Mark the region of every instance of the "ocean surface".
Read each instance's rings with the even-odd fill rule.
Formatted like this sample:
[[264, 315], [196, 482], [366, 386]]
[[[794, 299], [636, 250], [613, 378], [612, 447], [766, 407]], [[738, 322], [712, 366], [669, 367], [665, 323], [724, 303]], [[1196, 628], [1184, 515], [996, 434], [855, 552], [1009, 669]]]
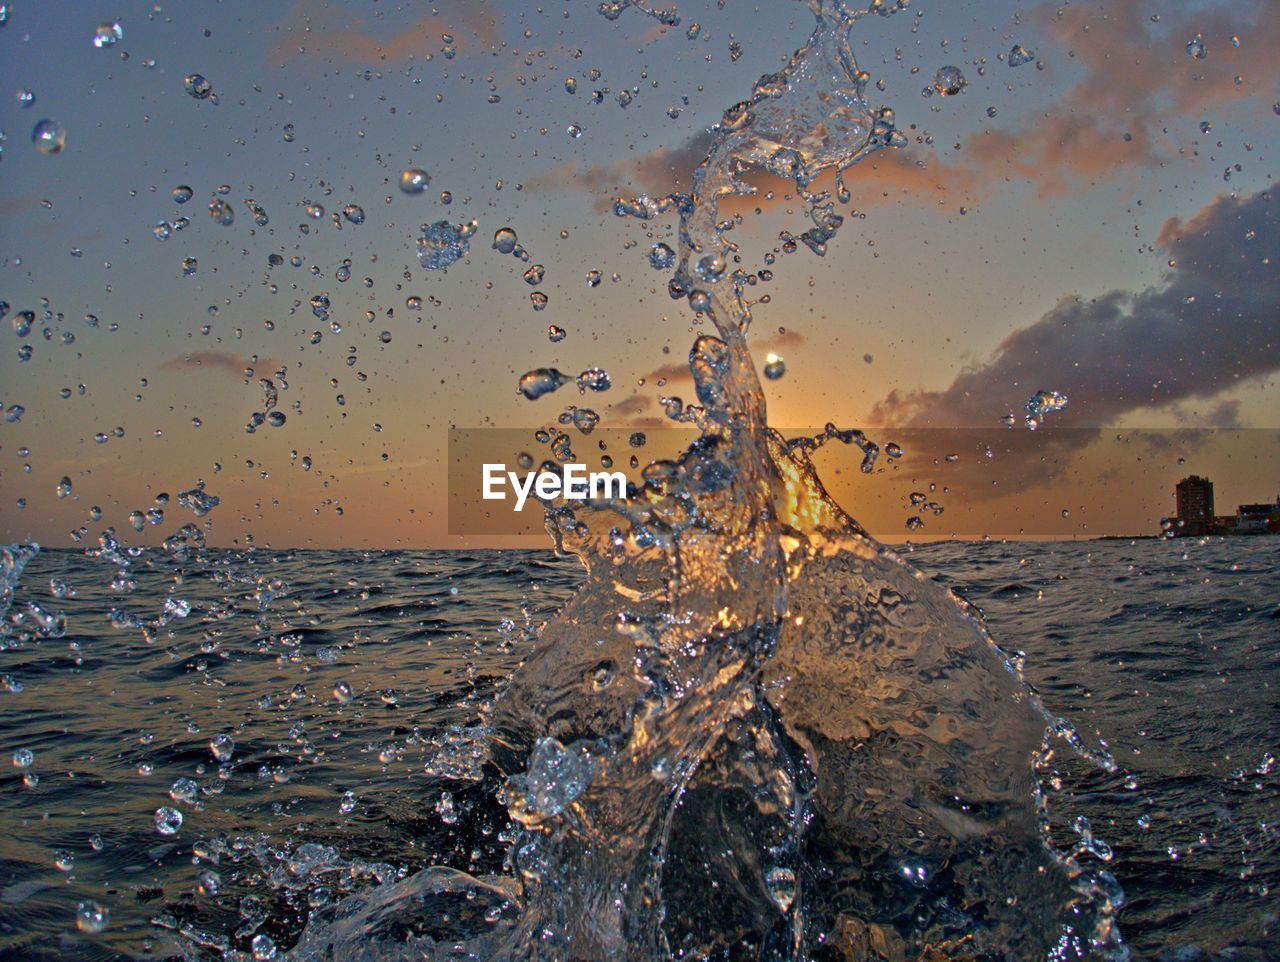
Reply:
[[[512, 826], [482, 768], [488, 749], [478, 723], [543, 624], [582, 580], [578, 562], [537, 551], [432, 552], [260, 551], [209, 553], [201, 564], [178, 564], [162, 551], [139, 552], [122, 577], [114, 563], [73, 551], [42, 551], [23, 571], [6, 617], [0, 678], [0, 958], [39, 960], [161, 959], [201, 945], [270, 955], [295, 943], [311, 911], [354, 891], [440, 864], [475, 874], [502, 873]], [[1050, 543], [948, 543], [916, 547], [908, 560], [982, 609], [994, 640], [1014, 657], [1051, 711], [1074, 721], [1086, 743], [1108, 747], [1119, 770], [1068, 773], [1058, 807], [1065, 807], [1126, 892], [1118, 923], [1134, 959], [1280, 959], [1280, 538]]]

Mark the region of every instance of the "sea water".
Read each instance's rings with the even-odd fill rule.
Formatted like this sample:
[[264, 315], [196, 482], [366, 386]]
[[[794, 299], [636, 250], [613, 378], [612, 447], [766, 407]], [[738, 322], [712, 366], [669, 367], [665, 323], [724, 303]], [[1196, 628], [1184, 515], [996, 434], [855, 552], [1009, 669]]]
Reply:
[[[110, 613], [121, 601], [104, 583], [104, 564], [79, 552], [45, 550], [25, 566], [9, 617], [32, 602], [67, 615], [67, 633], [0, 651], [6, 691], [0, 698], [0, 725], [7, 753], [0, 816], [7, 831], [0, 866], [0, 956], [35, 960], [167, 957], [194, 938], [250, 955], [255, 934], [291, 947], [325, 904], [443, 865], [477, 877], [503, 874], [513, 824], [500, 803], [487, 716], [508, 675], [535, 647], [534, 629], [570, 597], [582, 581], [580, 564], [542, 552], [212, 552], [208, 567], [277, 579], [274, 596], [264, 605], [254, 577], [237, 578], [235, 590], [189, 573], [179, 592], [193, 610], [146, 642], [139, 631], [111, 630]], [[1085, 765], [1066, 773], [1055, 806], [1071, 810], [1058, 832], [1063, 848], [1079, 842], [1071, 821], [1083, 816], [1113, 851], [1107, 865], [1126, 892], [1119, 924], [1136, 959], [1275, 958], [1280, 846], [1274, 819], [1280, 788], [1276, 757], [1280, 548], [1268, 539], [1065, 543], [955, 543], [919, 546], [909, 560], [978, 607], [1043, 698], [1091, 739], [1106, 738], [1118, 765], [1113, 774]], [[834, 911], [846, 921], [823, 941], [838, 946], [858, 918], [886, 957], [905, 928], [894, 917], [950, 884], [935, 864], [900, 859], [863, 872]], [[732, 905], [755, 902], [766, 921], [786, 887], [740, 870], [731, 894], [690, 886], [668, 907], [689, 941], [725, 946], [750, 931]], [[668, 860], [681, 878], [757, 851], [756, 841], [701, 835], [686, 824], [676, 833]], [[858, 853], [812, 843], [803, 854], [816, 883], [801, 896], [809, 906], [825, 906]], [[175, 563], [154, 551], [140, 563], [132, 606], [154, 618], [174, 596]], [[745, 832], [747, 801], [727, 796], [717, 832]], [[77, 905], [95, 903], [108, 910], [108, 925], [97, 935], [77, 928]], [[164, 806], [185, 814], [176, 836], [157, 835], [153, 813]], [[853, 786], [846, 803], [866, 811], [881, 803]], [[195, 783], [194, 793], [176, 801], [170, 791], [183, 778]], [[7, 758], [22, 749], [34, 756], [23, 770]]]

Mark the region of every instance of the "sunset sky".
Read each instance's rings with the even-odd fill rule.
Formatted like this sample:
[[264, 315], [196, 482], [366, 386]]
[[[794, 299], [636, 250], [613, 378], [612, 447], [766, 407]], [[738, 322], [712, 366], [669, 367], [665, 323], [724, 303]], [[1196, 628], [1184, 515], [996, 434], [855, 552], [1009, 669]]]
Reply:
[[[126, 542], [154, 544], [194, 517], [171, 500], [162, 522], [135, 534], [128, 517], [202, 481], [223, 503], [208, 517], [210, 542], [335, 547], [459, 547], [446, 521], [447, 429], [551, 425], [568, 404], [590, 405], [611, 428], [661, 425], [658, 395], [693, 396], [684, 361], [699, 327], [646, 257], [655, 241], [675, 245], [673, 219], [623, 220], [608, 211], [614, 196], [686, 189], [714, 122], [807, 39], [813, 20], [802, 2], [676, 2], [682, 22], [670, 28], [634, 8], [609, 21], [593, 2], [255, 3], [17, 2], [0, 28], [0, 300], [9, 304], [0, 337], [0, 403], [26, 412], [0, 424], [0, 540], [69, 546], [112, 525]], [[1178, 479], [1195, 471], [1215, 479], [1220, 513], [1280, 491], [1280, 200], [1280, 21], [1269, 2], [915, 0], [904, 13], [859, 21], [852, 37], [873, 106], [893, 106], [908, 146], [878, 153], [849, 172], [848, 221], [826, 254], [779, 253], [752, 331], [755, 356], [782, 354], [788, 373], [766, 385], [774, 425], [863, 427], [882, 442], [907, 427], [988, 429], [962, 458], [1002, 463], [998, 479], [964, 486], [922, 450], [868, 481], [848, 449], [827, 452], [824, 469], [843, 504], [880, 534], [902, 538], [907, 493], [933, 482], [946, 509], [922, 534], [1086, 536], [1156, 532]], [[803, 207], [784, 184], [761, 181], [762, 195], [735, 204], [744, 267], [759, 269], [783, 230], [804, 230]], [[581, 398], [571, 385], [533, 403], [515, 393], [520, 374], [541, 366], [607, 369], [613, 388]], [[413, 248], [422, 224], [478, 221], [469, 255], [443, 271], [425, 272]], [[1005, 454], [1002, 419], [1042, 388], [1068, 394], [1070, 406]], [[263, 377], [276, 379], [284, 425], [244, 428], [264, 404]], [[958, 96], [922, 95], [940, 66], [957, 65], [969, 83]], [[32, 143], [32, 127], [48, 117], [65, 127], [65, 149], [44, 155]], [[529, 262], [490, 248], [495, 230], [515, 230]], [[409, 196], [397, 186], [407, 166], [431, 175], [425, 192]], [[223, 227], [206, 210], [221, 185], [236, 219]], [[207, 77], [215, 96], [197, 100], [183, 89], [189, 73]], [[97, 49], [95, 29], [118, 21], [123, 38]], [[1137, 453], [1124, 439], [1140, 429], [1165, 429]], [[159, 240], [152, 228], [185, 215], [191, 224]], [[363, 224], [331, 219], [351, 203], [364, 209]], [[36, 313], [26, 338], [11, 324], [21, 310]], [[311, 312], [317, 295], [330, 299], [327, 321]], [[533, 287], [521, 276], [537, 263], [546, 275]], [[1010, 67], [1014, 44], [1035, 58]], [[171, 195], [182, 184], [195, 194], [182, 206]], [[256, 226], [249, 199], [270, 217]]]

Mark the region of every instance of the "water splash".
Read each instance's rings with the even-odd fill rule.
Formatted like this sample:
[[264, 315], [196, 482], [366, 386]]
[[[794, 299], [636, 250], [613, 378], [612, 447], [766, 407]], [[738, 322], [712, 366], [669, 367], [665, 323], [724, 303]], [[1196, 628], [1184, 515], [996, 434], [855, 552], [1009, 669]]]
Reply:
[[[831, 951], [848, 958], [1122, 958], [1124, 951], [1112, 920], [1123, 898], [1111, 875], [1090, 866], [1110, 853], [1086, 823], [1070, 853], [1054, 849], [1048, 796], [1039, 779], [1060, 744], [1111, 771], [1115, 764], [1046, 710], [1012, 661], [988, 638], [978, 613], [874, 541], [828, 497], [812, 465], [812, 453], [833, 439], [860, 447], [870, 471], [880, 448], [859, 432], [829, 428], [816, 438], [785, 439], [767, 425], [765, 398], [747, 345], [752, 303], [719, 207], [721, 198], [753, 194], [752, 170], [794, 181], [812, 224], [798, 239], [820, 256], [844, 222], [830, 193], [814, 187], [820, 174], [841, 172], [876, 149], [899, 142], [890, 111], [870, 108], [848, 35], [858, 17], [905, 7], [877, 0], [857, 12], [837, 0], [810, 0], [815, 30], [782, 71], [761, 78], [749, 99], [726, 110], [687, 196], [619, 198], [614, 213], [648, 220], [674, 210], [679, 216], [678, 251], [649, 253], [655, 269], [675, 268], [667, 289], [714, 324], [688, 355], [698, 404], [671, 399], [667, 409], [701, 435], [678, 459], [651, 462], [630, 499], [550, 508], [547, 525], [559, 549], [582, 559], [587, 581], [552, 622], [485, 721], [485, 750], [461, 753], [465, 772], [488, 771], [515, 826], [505, 878], [475, 878], [437, 867], [317, 910], [290, 958], [311, 960], [433, 958], [660, 960], [674, 957], [800, 959]], [[521, 378], [520, 392], [536, 398], [571, 380], [559, 371], [538, 368]], [[607, 388], [609, 376], [595, 368], [579, 377], [580, 390]], [[602, 6], [611, 19], [629, 3]]]

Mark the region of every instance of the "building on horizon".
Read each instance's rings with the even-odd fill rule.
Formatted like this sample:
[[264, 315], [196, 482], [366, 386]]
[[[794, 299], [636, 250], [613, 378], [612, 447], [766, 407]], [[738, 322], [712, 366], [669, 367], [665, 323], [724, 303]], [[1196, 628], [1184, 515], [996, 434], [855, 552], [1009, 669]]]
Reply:
[[1161, 518], [1161, 527], [1165, 537], [1220, 535], [1280, 534], [1280, 496], [1272, 503], [1239, 504], [1233, 514], [1217, 516], [1214, 510], [1214, 486], [1210, 479], [1192, 474], [1178, 482], [1175, 489], [1176, 516]]
[[1276, 531], [1280, 526], [1280, 496], [1276, 503], [1238, 504], [1236, 516], [1235, 533], [1246, 534], [1264, 533], [1270, 531]]
[[1209, 534], [1215, 526], [1214, 495], [1213, 482], [1207, 478], [1191, 475], [1178, 482], [1175, 489], [1176, 503], [1177, 533], [1181, 535], [1195, 536]]

